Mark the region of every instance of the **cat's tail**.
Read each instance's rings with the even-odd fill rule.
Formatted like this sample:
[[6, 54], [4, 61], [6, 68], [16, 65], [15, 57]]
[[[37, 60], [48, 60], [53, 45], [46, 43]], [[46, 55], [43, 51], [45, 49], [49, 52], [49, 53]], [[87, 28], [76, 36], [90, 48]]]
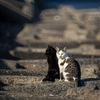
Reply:
[[80, 85], [80, 80], [77, 78], [73, 77], [75, 83], [75, 87], [79, 87]]
[[79, 79], [75, 79], [75, 87], [79, 87]]

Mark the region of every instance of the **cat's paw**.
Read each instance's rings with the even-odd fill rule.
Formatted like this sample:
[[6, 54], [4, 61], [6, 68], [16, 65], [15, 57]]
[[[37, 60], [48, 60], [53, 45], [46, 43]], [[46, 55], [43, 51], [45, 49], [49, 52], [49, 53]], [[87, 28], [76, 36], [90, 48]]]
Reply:
[[63, 81], [68, 82], [70, 81], [66, 79], [66, 80]]
[[62, 79], [58, 80], [61, 81], [61, 80]]

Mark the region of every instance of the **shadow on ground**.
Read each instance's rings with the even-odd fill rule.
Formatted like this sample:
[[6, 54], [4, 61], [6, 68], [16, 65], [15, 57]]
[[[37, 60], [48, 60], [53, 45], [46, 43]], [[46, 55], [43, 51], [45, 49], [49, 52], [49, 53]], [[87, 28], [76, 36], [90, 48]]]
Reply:
[[4, 69], [11, 70], [7, 64], [2, 60], [0, 60], [0, 69]]
[[95, 81], [100, 80], [100, 78], [89, 78], [85, 79], [83, 79], [81, 80], [85, 82], [88, 81]]

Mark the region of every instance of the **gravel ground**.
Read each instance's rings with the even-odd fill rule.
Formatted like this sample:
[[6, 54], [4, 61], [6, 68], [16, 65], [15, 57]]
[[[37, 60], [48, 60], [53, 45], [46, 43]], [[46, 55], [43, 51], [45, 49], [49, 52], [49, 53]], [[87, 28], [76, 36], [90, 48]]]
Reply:
[[[97, 100], [98, 100], [98, 97], [100, 94], [98, 91], [100, 90], [100, 79], [97, 72], [99, 71], [99, 66], [98, 68], [100, 58], [93, 59], [93, 58], [91, 59], [77, 59], [79, 62], [81, 66], [81, 72], [82, 72], [80, 85], [81, 86], [76, 88], [74, 82], [66, 83], [63, 79], [60, 83], [58, 79], [55, 80], [55, 82], [42, 82], [41, 80], [46, 76], [48, 68], [47, 65], [46, 60], [28, 60], [30, 61], [24, 60], [15, 61], [9, 60], [2, 60], [0, 63], [0, 65], [6, 64], [6, 66], [9, 65], [9, 69], [1, 69], [0, 81], [2, 82], [0, 92], [0, 96], [1, 94], [3, 99], [3, 96], [8, 96], [7, 97], [7, 98], [5, 97], [5, 99], [12, 97], [12, 98], [16, 100], [22, 98], [27, 98], [30, 100], [33, 98], [40, 98], [40, 100], [47, 98], [51, 99], [51, 98], [59, 100], [60, 99], [64, 99], [73, 100], [82, 98], [84, 99], [97, 98]], [[18, 64], [22, 66], [23, 67], [16, 67], [16, 64]]]

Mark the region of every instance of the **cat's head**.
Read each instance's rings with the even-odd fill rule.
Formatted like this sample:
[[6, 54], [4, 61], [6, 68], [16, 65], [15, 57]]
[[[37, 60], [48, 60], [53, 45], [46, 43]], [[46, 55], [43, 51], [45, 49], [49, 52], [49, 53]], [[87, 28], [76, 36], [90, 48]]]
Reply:
[[47, 47], [45, 54], [47, 57], [55, 57], [56, 55], [56, 51], [53, 47], [48, 45], [48, 49]]
[[56, 52], [57, 50], [56, 54], [58, 59], [66, 59], [64, 58], [68, 57], [66, 50], [66, 48], [65, 46], [63, 50], [60, 50], [57, 46], [56, 48]]

